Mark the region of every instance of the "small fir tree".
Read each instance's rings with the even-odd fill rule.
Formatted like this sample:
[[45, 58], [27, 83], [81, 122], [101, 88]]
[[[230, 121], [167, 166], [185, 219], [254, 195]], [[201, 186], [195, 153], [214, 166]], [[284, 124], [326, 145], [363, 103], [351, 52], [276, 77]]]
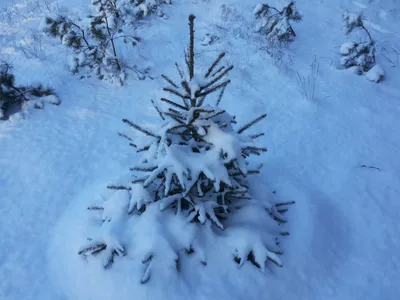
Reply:
[[[168, 216], [167, 212], [172, 212], [190, 222], [203, 227], [205, 232], [231, 234], [236, 245], [232, 250], [234, 254], [234, 261], [241, 265], [248, 260], [263, 271], [267, 260], [281, 266], [278, 256], [280, 252], [276, 236], [271, 232], [270, 243], [260, 237], [260, 229], [245, 227], [230, 231], [229, 222], [234, 213], [243, 212], [247, 206], [257, 202], [249, 193], [249, 180], [252, 175], [260, 172], [259, 168], [249, 168], [248, 157], [266, 152], [266, 148], [255, 145], [254, 140], [264, 134], [246, 135], [247, 130], [265, 118], [264, 114], [235, 130], [236, 118], [219, 107], [225, 89], [230, 82], [225, 76], [234, 68], [230, 66], [220, 66], [225, 54], [221, 53], [203, 74], [196, 73], [194, 61], [194, 15], [189, 15], [190, 33], [190, 45], [185, 54], [186, 68], [181, 68], [176, 64], [179, 75], [179, 81], [175, 81], [166, 75], [162, 75], [168, 85], [163, 90], [177, 99], [160, 98], [165, 105], [164, 109], [153, 103], [163, 123], [158, 130], [149, 130], [127, 119], [122, 121], [135, 130], [142, 133], [152, 141], [140, 148], [128, 135], [120, 133], [142, 156], [138, 164], [132, 168], [133, 178], [131, 183], [122, 182], [108, 186], [109, 192], [102, 204], [89, 207], [90, 210], [100, 211], [103, 222], [99, 230], [78, 252], [86, 257], [102, 253], [103, 265], [106, 269], [112, 264], [116, 255], [125, 255], [127, 251], [140, 252], [138, 249], [126, 249], [124, 238], [119, 235], [120, 229], [128, 226], [130, 218], [149, 218], [153, 214]], [[163, 259], [172, 261], [174, 266], [179, 270], [179, 253], [174, 238], [178, 239], [185, 235], [184, 230], [167, 234], [164, 229], [152, 237], [155, 244], [146, 249], [141, 260], [147, 266], [142, 277], [142, 283], [147, 283], [156, 264], [162, 264]], [[284, 222], [283, 213], [288, 202], [263, 206], [267, 213], [262, 218], [270, 218], [273, 223]], [[194, 237], [182, 244], [188, 254], [195, 252], [202, 253], [202, 244]], [[205, 105], [206, 97], [216, 93], [216, 106]], [[159, 221], [155, 218], [148, 226], [156, 227]], [[202, 255], [201, 261], [205, 266], [208, 260]], [[139, 248], [143, 245], [133, 245], [134, 248]]]
[[372, 81], [382, 81], [384, 75], [382, 69], [376, 65], [376, 61], [375, 52], [376, 54], [375, 42], [367, 28], [365, 27], [363, 13], [351, 13], [347, 12], [343, 14], [344, 31], [347, 35], [351, 34], [354, 30], [358, 29], [364, 31], [369, 39], [364, 42], [348, 42], [343, 44], [340, 49], [340, 53], [341, 57], [340, 62], [343, 67], [348, 68], [356, 67], [356, 73], [360, 75], [365, 74], [368, 78], [372, 78], [373, 73], [379, 73], [377, 79]]
[[12, 67], [9, 63], [2, 62], [0, 65], [0, 120], [7, 120], [13, 112], [17, 112], [30, 106], [39, 109], [43, 108], [45, 102], [50, 103], [59, 106], [60, 102], [53, 89], [44, 87], [40, 84], [29, 86], [17, 86], [15, 83], [15, 77], [12, 73]]
[[[92, 0], [92, 5], [93, 13], [81, 20], [73, 20], [66, 16], [59, 15], [52, 17], [46, 17], [44, 30], [48, 35], [60, 39], [65, 46], [72, 51], [69, 61], [70, 70], [74, 74], [86, 73], [93, 74], [100, 79], [119, 83], [121, 86], [126, 76], [126, 67], [121, 61], [120, 56], [117, 50], [117, 45], [122, 42], [134, 46], [140, 41], [140, 38], [129, 33], [129, 29], [139, 20], [151, 13], [157, 12], [162, 15], [162, 11], [158, 9], [159, 5], [164, 3], [171, 4], [170, 0]], [[143, 74], [139, 77], [143, 79]]]
[[293, 41], [296, 34], [291, 24], [291, 21], [299, 22], [302, 18], [295, 5], [295, 1], [291, 1], [290, 3], [281, 10], [279, 10], [267, 4], [258, 4], [254, 9], [253, 13], [258, 21], [256, 25], [256, 31], [267, 35], [267, 37], [271, 42], [281, 44], [287, 44]]

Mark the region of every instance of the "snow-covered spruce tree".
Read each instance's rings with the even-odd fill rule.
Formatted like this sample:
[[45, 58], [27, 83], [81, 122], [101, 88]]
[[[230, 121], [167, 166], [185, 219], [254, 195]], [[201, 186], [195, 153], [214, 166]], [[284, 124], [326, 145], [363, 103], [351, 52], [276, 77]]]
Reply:
[[290, 3], [281, 10], [279, 10], [267, 4], [259, 4], [254, 8], [253, 13], [258, 21], [256, 24], [256, 31], [267, 35], [267, 37], [271, 42], [281, 44], [287, 44], [293, 41], [296, 34], [291, 25], [291, 21], [299, 22], [302, 18], [295, 5], [295, 1], [291, 1]]
[[342, 45], [340, 49], [340, 53], [341, 57], [340, 62], [343, 67], [348, 68], [356, 68], [356, 73], [360, 75], [365, 74], [369, 80], [378, 82], [382, 80], [384, 76], [384, 72], [380, 66], [376, 64], [376, 59], [375, 54], [376, 50], [375, 46], [375, 42], [372, 38], [370, 33], [364, 24], [364, 18], [362, 13], [351, 13], [347, 12], [343, 14], [344, 30], [347, 36], [356, 29], [364, 31], [368, 37], [368, 41], [362, 42], [347, 42]]
[[[138, 164], [132, 168], [133, 174], [130, 183], [122, 181], [108, 186], [108, 192], [102, 196], [102, 203], [87, 208], [100, 213], [101, 222], [98, 229], [81, 248], [78, 253], [87, 258], [92, 255], [101, 255], [103, 265], [106, 269], [113, 263], [116, 255], [121, 256], [129, 252], [142, 255], [140, 259], [146, 266], [141, 280], [144, 284], [150, 279], [151, 273], [159, 264], [165, 265], [165, 259], [179, 271], [180, 267], [179, 251], [189, 253], [199, 253], [202, 264], [207, 265], [207, 258], [203, 250], [202, 239], [195, 236], [181, 243], [184, 249], [176, 249], [177, 240], [182, 240], [189, 228], [174, 229], [172, 233], [165, 229], [147, 234], [130, 248], [125, 246], [128, 241], [122, 230], [135, 231], [138, 225], [132, 225], [132, 219], [142, 220], [150, 217], [152, 221], [143, 226], [147, 231], [151, 227], [161, 226], [159, 218], [171, 216], [183, 218], [189, 223], [198, 224], [197, 228], [217, 237], [230, 234], [234, 245], [232, 251], [234, 261], [241, 265], [248, 261], [263, 271], [268, 260], [280, 266], [282, 265], [278, 257], [281, 253], [275, 232], [268, 232], [268, 239], [261, 238], [260, 227], [243, 226], [230, 231], [229, 222], [233, 215], [244, 211], [251, 205], [260, 205], [255, 210], [262, 213], [261, 220], [269, 220], [276, 225], [285, 222], [282, 214], [288, 209], [284, 207], [292, 203], [263, 204], [252, 198], [249, 192], [249, 182], [251, 175], [260, 173], [259, 168], [250, 168], [247, 158], [252, 155], [259, 155], [267, 150], [254, 144], [254, 140], [264, 134], [246, 135], [247, 130], [265, 118], [265, 113], [236, 130], [232, 126], [236, 124], [235, 117], [219, 107], [225, 89], [231, 81], [225, 77], [234, 67], [220, 65], [225, 53], [221, 53], [203, 74], [196, 74], [194, 61], [194, 15], [189, 15], [190, 33], [190, 45], [185, 55], [186, 66], [183, 70], [176, 64], [180, 81], [176, 81], [162, 74], [167, 84], [164, 91], [175, 97], [176, 101], [165, 98], [160, 98], [166, 108], [162, 109], [153, 102], [162, 121], [158, 130], [152, 131], [124, 118], [123, 122], [152, 140], [141, 148], [126, 134], [120, 133], [142, 156]], [[217, 94], [215, 106], [206, 105], [205, 101], [208, 95]], [[155, 243], [146, 246], [149, 239]], [[245, 217], [251, 219], [255, 215], [248, 215]]]
[[50, 103], [59, 106], [60, 102], [53, 89], [44, 87], [40, 84], [29, 86], [17, 86], [15, 83], [15, 77], [12, 73], [12, 65], [1, 61], [0, 66], [0, 120], [6, 120], [10, 117], [12, 113], [20, 111], [21, 109], [25, 109], [32, 107], [39, 109], [43, 108], [45, 102]]
[[[117, 50], [118, 43], [122, 43], [134, 46], [140, 41], [140, 37], [130, 34], [130, 29], [135, 26], [136, 22], [151, 13], [158, 12], [159, 16], [163, 14], [158, 8], [160, 4], [165, 3], [170, 4], [171, 0], [92, 0], [93, 13], [86, 17], [81, 19], [74, 20], [64, 15], [50, 16], [46, 17], [44, 31], [49, 35], [60, 39], [65, 46], [69, 48], [72, 52], [69, 60], [70, 71], [74, 74], [88, 75], [93, 74], [100, 79], [117, 83], [122, 85], [126, 75], [126, 66], [122, 63]], [[143, 79], [143, 73], [139, 73], [139, 78]]]

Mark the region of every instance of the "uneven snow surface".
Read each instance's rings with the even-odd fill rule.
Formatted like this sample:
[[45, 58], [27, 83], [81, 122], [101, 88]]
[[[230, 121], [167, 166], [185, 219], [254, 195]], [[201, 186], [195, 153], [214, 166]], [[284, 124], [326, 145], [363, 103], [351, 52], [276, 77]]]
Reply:
[[[0, 13], [0, 59], [13, 62], [17, 83], [26, 84], [40, 81], [52, 85], [62, 102], [59, 106], [45, 105], [44, 110], [32, 110], [26, 118], [0, 122], [0, 300], [129, 300], [188, 299], [199, 300], [227, 299], [294, 300], [302, 299], [331, 300], [395, 300], [399, 298], [400, 258], [400, 71], [399, 52], [400, 4], [398, 0], [366, 1], [298, 0], [297, 6], [304, 19], [293, 26], [298, 36], [281, 57], [271, 58], [265, 50], [265, 43], [254, 31], [253, 9], [259, 2], [255, 0], [176, 0], [164, 10], [168, 19], [152, 18], [138, 33], [144, 40], [126, 59], [134, 59], [151, 68], [153, 79], [137, 80], [132, 75], [121, 88], [93, 79], [82, 80], [69, 74], [67, 55], [57, 40], [41, 37], [40, 44], [23, 52], [20, 45], [30, 44], [43, 12], [34, 0], [1, 0], [0, 8], [8, 9]], [[188, 43], [187, 15], [196, 13], [197, 68], [206, 67], [221, 50], [226, 52], [226, 62], [234, 65], [221, 107], [235, 115], [241, 124], [267, 112], [269, 118], [258, 126], [267, 134], [258, 140], [270, 150], [259, 159], [265, 165], [253, 191], [258, 197], [273, 193], [282, 201], [297, 201], [287, 214], [289, 236], [283, 239], [283, 269], [270, 265], [264, 273], [246, 263], [240, 270], [223, 249], [216, 247], [207, 267], [189, 259], [182, 273], [166, 278], [160, 270], [158, 277], [144, 285], [130, 272], [131, 263], [120, 260], [105, 272], [99, 264], [88, 264], [88, 268], [74, 269], [82, 264], [82, 257], [70, 255], [78, 250], [77, 234], [81, 232], [84, 209], [99, 189], [135, 165], [137, 158], [117, 133], [126, 129], [121, 120], [126, 117], [151, 129], [159, 119], [150, 99], [159, 99], [163, 85], [162, 73], [175, 76], [175, 61], [182, 62], [183, 47]], [[377, 62], [385, 71], [385, 79], [378, 84], [339, 68], [339, 46], [348, 41], [342, 30], [341, 15], [346, 10], [364, 12], [372, 35], [377, 41]], [[296, 72], [306, 75], [315, 56], [320, 64], [314, 101], [303, 99]], [[91, 4], [89, 0], [63, 0], [59, 5], [77, 11]], [[211, 45], [200, 45], [206, 33], [218, 37]], [[281, 8], [287, 1], [270, 1]]]

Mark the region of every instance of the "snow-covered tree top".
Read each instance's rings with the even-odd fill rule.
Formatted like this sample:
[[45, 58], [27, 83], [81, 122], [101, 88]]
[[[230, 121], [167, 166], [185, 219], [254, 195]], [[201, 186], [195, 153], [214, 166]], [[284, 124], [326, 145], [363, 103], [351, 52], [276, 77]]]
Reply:
[[357, 13], [345, 12], [343, 15], [344, 28], [343, 28], [346, 33], [346, 34], [350, 34], [354, 29], [358, 27], [359, 28], [363, 27], [363, 17], [362, 13]]

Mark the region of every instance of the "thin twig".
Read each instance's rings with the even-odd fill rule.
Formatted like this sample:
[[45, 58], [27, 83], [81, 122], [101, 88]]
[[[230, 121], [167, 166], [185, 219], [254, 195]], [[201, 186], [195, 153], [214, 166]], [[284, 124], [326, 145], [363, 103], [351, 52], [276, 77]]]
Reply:
[[246, 124], [240, 129], [236, 132], [239, 134], [243, 133], [245, 131], [260, 121], [267, 117], [267, 114], [264, 114], [254, 120]]
[[161, 98], [160, 100], [169, 104], [180, 109], [185, 110], [187, 111], [188, 109], [186, 107], [172, 101], [165, 98]]
[[177, 88], [179, 88], [178, 85], [173, 82], [170, 78], [163, 74], [160, 76], [164, 79], [170, 84], [174, 87]]
[[135, 124], [130, 121], [126, 119], [123, 119], [123, 122], [126, 123], [135, 129], [142, 132], [143, 133], [149, 136], [151, 136], [158, 139], [162, 139], [161, 138], [160, 136], [153, 133], [145, 129], [144, 129], [136, 124]]
[[162, 119], [162, 120], [166, 120], [165, 119], [162, 112], [155, 103], [153, 99], [151, 99], [151, 101], [154, 107], [155, 108], [159, 115]]
[[381, 169], [377, 167], [373, 166], [362, 165], [359, 167], [364, 168], [366, 168], [375, 169], [379, 171], [381, 171]]
[[226, 80], [220, 84], [200, 93], [198, 93], [196, 92], [195, 96], [197, 97], [201, 97], [206, 96], [211, 93], [221, 88], [225, 88], [231, 81], [230, 80]]
[[213, 63], [208, 70], [205, 76], [207, 78], [218, 64], [225, 55], [225, 54], [226, 53], [222, 52]]

